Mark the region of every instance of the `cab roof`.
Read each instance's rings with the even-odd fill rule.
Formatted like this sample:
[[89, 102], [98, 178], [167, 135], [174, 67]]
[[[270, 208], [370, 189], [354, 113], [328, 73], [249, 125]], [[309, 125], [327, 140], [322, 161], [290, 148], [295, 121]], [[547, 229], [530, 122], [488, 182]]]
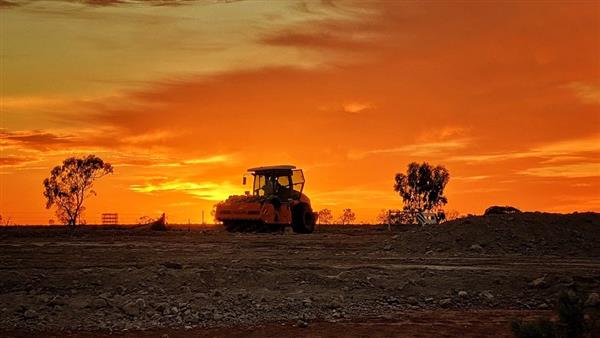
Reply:
[[296, 169], [296, 166], [290, 165], [276, 165], [272, 166], [264, 166], [252, 168], [250, 168], [246, 171], [251, 172], [259, 172], [274, 171], [291, 170]]

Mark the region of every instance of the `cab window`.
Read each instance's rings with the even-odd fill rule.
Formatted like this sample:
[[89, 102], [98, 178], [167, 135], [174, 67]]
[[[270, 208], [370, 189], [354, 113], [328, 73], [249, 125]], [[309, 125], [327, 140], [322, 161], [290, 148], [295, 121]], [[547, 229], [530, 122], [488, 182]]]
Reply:
[[254, 195], [263, 196], [264, 194], [264, 190], [262, 189], [265, 184], [265, 176], [261, 175], [256, 175], [254, 181], [254, 188], [253, 186], [254, 191]]
[[281, 176], [277, 178], [277, 181], [281, 186], [289, 189], [290, 185], [290, 181], [288, 176]]
[[298, 192], [302, 192], [304, 183], [304, 178], [302, 170], [293, 170], [292, 174], [293, 190]]

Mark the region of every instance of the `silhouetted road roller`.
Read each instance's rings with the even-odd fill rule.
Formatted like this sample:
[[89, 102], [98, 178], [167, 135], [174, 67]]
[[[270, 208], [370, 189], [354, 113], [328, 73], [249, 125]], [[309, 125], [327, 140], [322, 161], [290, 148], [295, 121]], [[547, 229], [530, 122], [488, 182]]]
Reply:
[[290, 224], [295, 233], [313, 233], [318, 215], [313, 212], [309, 198], [303, 192], [305, 181], [303, 171], [291, 165], [278, 165], [252, 168], [248, 169], [248, 173], [243, 178], [243, 184], [246, 185], [248, 175], [253, 177], [252, 192], [246, 191], [246, 195], [233, 195], [223, 202], [219, 203], [216, 208], [215, 219], [222, 222], [227, 230], [233, 232], [266, 232], [281, 231]]

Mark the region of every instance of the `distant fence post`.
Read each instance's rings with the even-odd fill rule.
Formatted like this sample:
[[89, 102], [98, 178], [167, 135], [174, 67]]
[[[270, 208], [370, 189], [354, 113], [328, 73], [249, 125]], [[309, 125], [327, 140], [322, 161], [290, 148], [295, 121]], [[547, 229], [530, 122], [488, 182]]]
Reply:
[[117, 225], [118, 223], [118, 213], [102, 213], [101, 216], [101, 220], [103, 225]]

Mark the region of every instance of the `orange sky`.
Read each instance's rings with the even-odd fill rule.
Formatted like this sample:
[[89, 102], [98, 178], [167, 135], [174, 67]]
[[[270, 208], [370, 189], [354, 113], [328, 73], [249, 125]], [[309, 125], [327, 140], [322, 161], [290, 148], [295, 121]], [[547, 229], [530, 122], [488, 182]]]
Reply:
[[211, 206], [231, 194], [244, 192], [240, 177], [247, 167], [271, 164], [294, 164], [304, 169], [307, 180], [306, 191], [316, 209], [331, 208], [336, 216], [346, 206], [356, 210], [358, 221], [373, 221], [379, 209], [401, 208], [401, 200], [392, 190], [394, 176], [413, 160], [445, 165], [451, 172], [446, 210], [480, 214], [490, 204], [510, 204], [525, 210], [561, 211], [600, 211], [600, 5], [596, 2], [554, 2], [463, 4], [452, 2], [279, 1], [166, 1], [89, 0], [85, 1], [0, 1], [0, 95], [0, 216], [15, 223], [48, 223], [54, 213], [45, 209], [41, 183], [51, 168], [67, 156], [94, 153], [115, 166], [115, 173], [96, 183], [97, 197], [88, 200], [87, 223], [98, 223], [101, 212], [119, 212], [122, 222], [135, 222], [138, 217], [166, 212], [171, 222], [200, 222], [202, 209], [208, 221]]

